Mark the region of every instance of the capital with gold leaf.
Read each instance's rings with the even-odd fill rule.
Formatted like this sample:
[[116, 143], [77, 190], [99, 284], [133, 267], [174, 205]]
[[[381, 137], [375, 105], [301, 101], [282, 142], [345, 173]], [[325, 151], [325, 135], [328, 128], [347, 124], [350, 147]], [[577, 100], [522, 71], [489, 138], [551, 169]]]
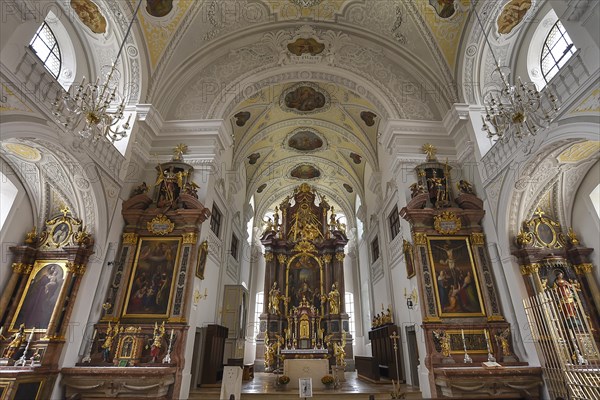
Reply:
[[427, 243], [427, 236], [425, 233], [417, 232], [413, 232], [413, 241], [415, 245], [426, 245]]
[[123, 245], [136, 245], [137, 243], [138, 238], [138, 234], [134, 233], [123, 233], [122, 236], [123, 241]]
[[198, 234], [195, 232], [189, 232], [183, 234], [183, 244], [196, 244], [196, 243], [198, 239]]

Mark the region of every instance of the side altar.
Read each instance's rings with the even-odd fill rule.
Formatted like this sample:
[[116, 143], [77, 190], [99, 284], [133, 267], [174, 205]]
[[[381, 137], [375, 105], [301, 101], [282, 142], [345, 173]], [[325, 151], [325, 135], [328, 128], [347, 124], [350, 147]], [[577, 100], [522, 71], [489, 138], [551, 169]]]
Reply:
[[0, 398], [4, 400], [21, 399], [41, 400], [50, 398], [56, 378], [60, 372], [58, 368], [73, 307], [79, 296], [79, 287], [86, 271], [89, 258], [93, 253], [93, 238], [87, 231], [82, 221], [74, 216], [67, 206], [63, 206], [60, 213], [47, 220], [39, 236], [35, 227], [27, 235], [23, 244], [10, 247], [13, 259], [11, 275], [0, 296]]
[[411, 200], [400, 212], [401, 216], [411, 224], [413, 243], [405, 243], [405, 252], [413, 262], [417, 274], [426, 351], [424, 363], [429, 371], [429, 383], [434, 397], [481, 398], [492, 396], [500, 398], [539, 398], [542, 386], [541, 370], [521, 362], [513, 352], [511, 326], [504, 318], [481, 222], [485, 215], [482, 202], [469, 182], [461, 180], [453, 187], [450, 165], [437, 161], [434, 146], [424, 145], [423, 150], [427, 155], [427, 160], [415, 168], [417, 180], [412, 186]]
[[345, 228], [337, 219], [334, 209], [324, 197], [305, 183], [295, 189], [292, 199], [288, 196], [274, 211], [273, 218], [269, 219], [261, 240], [265, 248], [266, 267], [265, 271], [264, 292], [268, 294], [260, 319], [260, 331], [257, 338], [256, 369], [270, 371], [281, 370], [281, 359], [285, 362], [295, 359], [327, 359], [326, 375], [333, 364], [343, 369], [348, 363], [353, 370], [352, 338], [349, 332], [349, 324], [344, 301], [344, 276], [343, 272], [344, 248], [348, 240], [345, 233]]
[[185, 350], [192, 293], [195, 266], [204, 246], [198, 243], [199, 227], [211, 214], [198, 199], [197, 186], [193, 180], [194, 168], [182, 159], [187, 147], [179, 144], [171, 161], [156, 166], [157, 177], [154, 185], [140, 184], [122, 206], [122, 215], [125, 221], [118, 257], [114, 262], [111, 280], [103, 304], [103, 312], [96, 324], [81, 362], [74, 367], [63, 369], [62, 383], [65, 387], [67, 396], [79, 396], [83, 399], [114, 397], [171, 399], [180, 391], [184, 362], [192, 362], [191, 357], [186, 359]]

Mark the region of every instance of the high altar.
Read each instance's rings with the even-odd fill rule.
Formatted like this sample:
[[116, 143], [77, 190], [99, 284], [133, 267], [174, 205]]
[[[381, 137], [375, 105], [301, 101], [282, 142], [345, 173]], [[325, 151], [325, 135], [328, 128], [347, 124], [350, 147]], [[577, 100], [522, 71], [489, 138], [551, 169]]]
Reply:
[[269, 219], [261, 240], [265, 248], [265, 271], [264, 292], [268, 295], [260, 319], [260, 329], [257, 346], [257, 369], [261, 369], [263, 362], [266, 371], [273, 371], [282, 367], [280, 359], [329, 359], [325, 372], [331, 364], [343, 369], [347, 362], [353, 366], [352, 339], [349, 333], [348, 316], [345, 311], [344, 296], [345, 291], [343, 270], [344, 248], [348, 240], [344, 231], [345, 227], [338, 222], [333, 207], [328, 204], [326, 199], [306, 184], [302, 184], [275, 209], [273, 219]]

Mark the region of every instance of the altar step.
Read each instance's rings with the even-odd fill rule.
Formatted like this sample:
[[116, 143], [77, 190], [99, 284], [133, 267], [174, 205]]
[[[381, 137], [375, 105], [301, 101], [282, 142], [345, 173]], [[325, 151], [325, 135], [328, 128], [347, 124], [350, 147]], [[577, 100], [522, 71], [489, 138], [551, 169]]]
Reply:
[[[320, 400], [333, 399], [346, 400], [344, 399], [368, 400], [370, 395], [373, 395], [375, 400], [389, 400], [393, 388], [391, 383], [385, 383], [381, 382], [377, 383], [368, 382], [358, 379], [356, 371], [345, 372], [346, 382], [342, 382], [340, 389], [314, 389], [312, 400]], [[256, 373], [253, 380], [243, 382], [241, 399], [235, 400], [295, 400], [299, 399], [298, 389], [274, 387], [275, 375], [268, 373]], [[205, 387], [190, 391], [189, 400], [218, 400], [220, 396], [221, 387], [203, 388]], [[422, 399], [419, 388], [414, 388], [409, 385], [401, 385], [401, 391], [405, 393], [404, 399], [411, 400], [418, 400]]]
[[[299, 400], [299, 395], [297, 391], [285, 391], [287, 392], [263, 393], [242, 393], [241, 400], [257, 400], [261, 399], [270, 400]], [[314, 392], [310, 400], [319, 400], [336, 399], [343, 400], [347, 399], [366, 400], [370, 399], [370, 393], [350, 393], [346, 392], [326, 391], [328, 392], [316, 393]], [[194, 392], [189, 395], [188, 400], [219, 400], [219, 393], [214, 393], [210, 394], [202, 392]], [[409, 400], [418, 400], [422, 399], [420, 392], [412, 391], [414, 392], [407, 392], [404, 399]], [[377, 393], [373, 395], [375, 400], [390, 400], [390, 393]]]

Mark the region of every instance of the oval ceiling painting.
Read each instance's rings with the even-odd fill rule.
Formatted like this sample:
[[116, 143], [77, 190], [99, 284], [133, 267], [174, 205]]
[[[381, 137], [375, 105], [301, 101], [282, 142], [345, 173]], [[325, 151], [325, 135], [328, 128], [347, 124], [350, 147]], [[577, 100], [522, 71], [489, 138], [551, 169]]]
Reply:
[[307, 130], [300, 130], [292, 135], [288, 140], [288, 145], [289, 147], [299, 151], [313, 151], [322, 148], [324, 144], [323, 140], [318, 135], [311, 131]]
[[320, 170], [313, 166], [308, 164], [302, 164], [295, 167], [290, 173], [291, 177], [299, 179], [303, 179], [308, 180], [317, 178], [321, 176]]
[[106, 32], [107, 23], [106, 20], [95, 3], [90, 0], [71, 0], [70, 5], [77, 15], [83, 24], [87, 26], [94, 34], [101, 34]]
[[328, 93], [317, 85], [311, 82], [302, 82], [292, 86], [283, 92], [280, 100], [280, 104], [283, 110], [290, 111], [299, 114], [311, 114], [326, 111], [330, 106], [330, 97]]

